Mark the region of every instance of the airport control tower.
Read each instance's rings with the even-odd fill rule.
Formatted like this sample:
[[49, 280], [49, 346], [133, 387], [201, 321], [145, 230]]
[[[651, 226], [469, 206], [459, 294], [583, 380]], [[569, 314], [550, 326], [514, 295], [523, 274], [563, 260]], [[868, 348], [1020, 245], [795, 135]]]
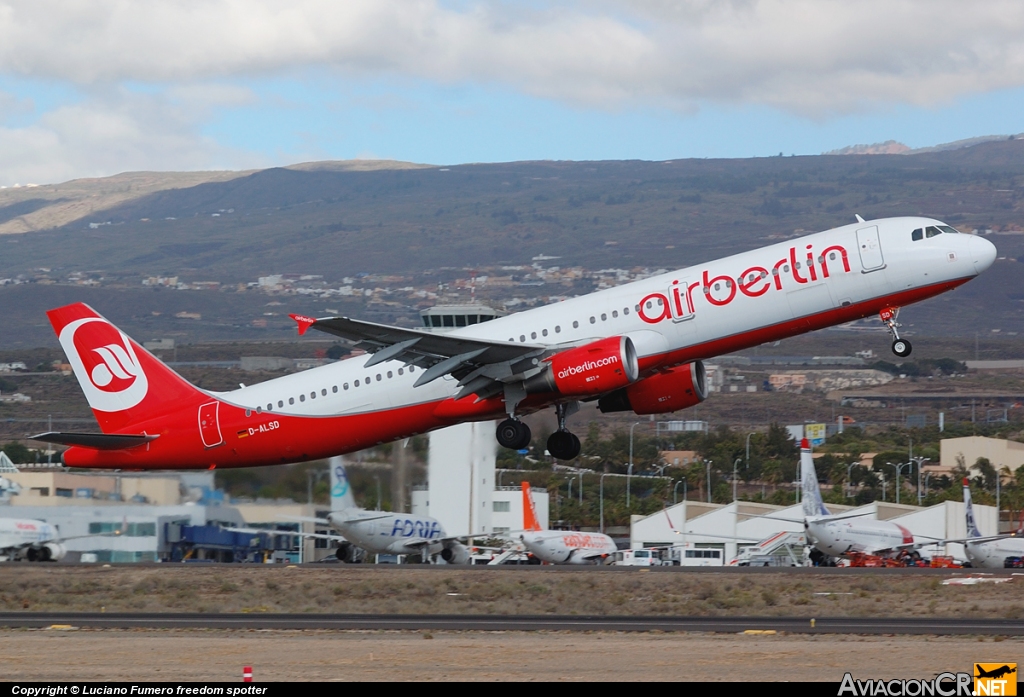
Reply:
[[[429, 515], [439, 520], [449, 534], [493, 533], [492, 518], [497, 446], [494, 421], [459, 424], [429, 433], [427, 507]], [[503, 314], [485, 305], [443, 305], [421, 311], [424, 327], [433, 332], [442, 332], [491, 320]], [[418, 498], [414, 492], [414, 508]]]

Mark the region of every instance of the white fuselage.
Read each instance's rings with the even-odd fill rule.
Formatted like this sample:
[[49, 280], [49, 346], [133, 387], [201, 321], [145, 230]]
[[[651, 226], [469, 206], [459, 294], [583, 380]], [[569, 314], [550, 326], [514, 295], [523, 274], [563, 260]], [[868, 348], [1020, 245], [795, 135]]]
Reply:
[[982, 542], [973, 542], [969, 540], [964, 543], [965, 554], [973, 567], [980, 568], [1004, 568], [1004, 564], [1007, 557], [1024, 557], [1024, 538], [1014, 537]]
[[597, 564], [615, 553], [617, 548], [613, 540], [606, 534], [565, 531], [546, 530], [542, 531], [526, 531], [518, 534], [526, 550], [541, 561], [556, 564]]
[[[966, 234], [944, 234], [912, 242], [912, 230], [940, 223], [927, 218], [893, 218], [849, 225], [695, 266], [452, 331], [451, 335], [556, 347], [581, 345], [610, 336], [627, 335], [634, 341], [642, 372], [705, 358], [768, 340], [762, 337], [797, 334], [875, 313], [879, 299], [915, 302], [977, 275], [993, 262], [996, 250], [987, 240]], [[267, 418], [275, 413], [313, 417], [341, 416], [388, 410], [408, 411], [409, 432], [417, 431], [424, 422], [408, 408], [451, 398], [459, 387], [450, 376], [413, 388], [422, 371], [390, 360], [366, 369], [367, 354], [218, 395], [221, 399], [249, 410], [259, 407]], [[375, 445], [381, 435], [366, 435], [366, 443], [347, 433], [347, 450]], [[495, 414], [474, 414], [461, 420], [493, 418]]]
[[8, 556], [28, 547], [41, 545], [48, 542], [56, 542], [58, 534], [56, 528], [52, 525], [38, 520], [22, 519], [0, 518], [0, 555]]
[[913, 544], [913, 536], [907, 529], [892, 522], [857, 518], [838, 519], [818, 518], [805, 520], [805, 526], [808, 542], [821, 552], [829, 556], [837, 557], [853, 552], [858, 552], [870, 554], [892, 550], [902, 545]]
[[333, 527], [338, 530], [346, 540], [372, 554], [412, 554], [426, 552], [429, 556], [441, 552], [446, 535], [440, 523], [432, 518], [409, 514], [391, 514], [360, 509], [351, 509], [329, 513], [328, 519]]

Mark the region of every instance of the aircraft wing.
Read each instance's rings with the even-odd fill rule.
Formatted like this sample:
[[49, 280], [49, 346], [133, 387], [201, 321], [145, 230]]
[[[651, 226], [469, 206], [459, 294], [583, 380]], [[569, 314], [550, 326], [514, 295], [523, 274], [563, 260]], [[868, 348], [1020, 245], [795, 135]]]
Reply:
[[311, 328], [340, 337], [354, 344], [354, 348], [361, 349], [374, 354], [367, 363], [368, 367], [390, 360], [396, 360], [425, 369], [415, 383], [417, 387], [449, 374], [458, 379], [461, 389], [456, 399], [475, 393], [482, 400], [503, 392], [503, 383], [521, 380], [540, 372], [539, 359], [551, 348], [539, 345], [517, 342], [505, 342], [432, 333], [423, 330], [402, 328], [343, 317], [315, 318], [292, 314], [301, 335]]

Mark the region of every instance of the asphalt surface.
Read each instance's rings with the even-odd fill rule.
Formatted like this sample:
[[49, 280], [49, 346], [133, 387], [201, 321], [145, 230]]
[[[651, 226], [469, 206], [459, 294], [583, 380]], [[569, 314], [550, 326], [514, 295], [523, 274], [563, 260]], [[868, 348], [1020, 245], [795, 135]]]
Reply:
[[834, 634], [895, 634], [1024, 636], [1024, 619], [905, 618], [697, 617], [575, 616], [538, 615], [534, 616], [460, 615], [361, 615], [142, 613], [45, 613], [15, 612], [0, 614], [0, 628], [56, 629], [89, 628], [201, 629], [361, 630], [592, 631], [620, 631], [707, 632], [736, 633], [771, 630], [779, 632]]

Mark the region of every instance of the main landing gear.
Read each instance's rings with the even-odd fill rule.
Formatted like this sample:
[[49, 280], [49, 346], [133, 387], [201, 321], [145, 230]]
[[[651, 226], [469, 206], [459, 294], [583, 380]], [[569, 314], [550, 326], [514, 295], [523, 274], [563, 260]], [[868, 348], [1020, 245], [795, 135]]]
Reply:
[[896, 307], [888, 307], [881, 310], [879, 314], [882, 321], [886, 326], [893, 338], [892, 350], [895, 355], [902, 358], [909, 356], [912, 350], [912, 345], [908, 340], [900, 338], [897, 328], [900, 326], [897, 320], [900, 308]]
[[516, 450], [521, 450], [529, 446], [532, 436], [530, 428], [523, 422], [513, 417], [511, 417], [499, 423], [496, 433], [496, 438], [500, 446]]
[[579, 438], [574, 434], [568, 431], [565, 426], [565, 421], [568, 415], [578, 410], [578, 403], [574, 402], [567, 404], [557, 404], [555, 407], [558, 420], [558, 429], [547, 439], [547, 449], [552, 457], [562, 460], [572, 460], [580, 454], [581, 446]]

